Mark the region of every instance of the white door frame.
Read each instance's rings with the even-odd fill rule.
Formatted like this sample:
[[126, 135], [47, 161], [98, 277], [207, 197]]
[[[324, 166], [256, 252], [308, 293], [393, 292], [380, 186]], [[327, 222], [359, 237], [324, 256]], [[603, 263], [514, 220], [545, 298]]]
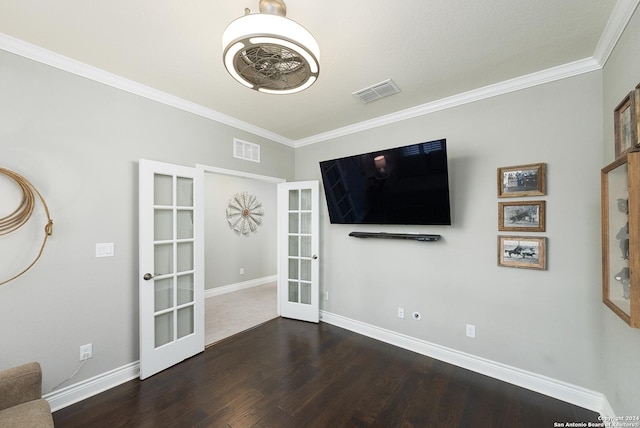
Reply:
[[[210, 166], [202, 164], [196, 164], [196, 169], [201, 170], [206, 173], [210, 173], [231, 176], [256, 180], [268, 183], [278, 184], [287, 182], [288, 181], [282, 178], [255, 174], [242, 171], [228, 169]], [[279, 286], [278, 288], [276, 297], [277, 301], [277, 314], [280, 315], [280, 303]], [[279, 269], [279, 265], [277, 268], [276, 277], [278, 277]], [[278, 253], [279, 255], [279, 248], [277, 248]], [[206, 183], [205, 185], [205, 192], [206, 190]], [[206, 238], [205, 240], [205, 246], [206, 244]], [[205, 294], [206, 296], [206, 289]]]

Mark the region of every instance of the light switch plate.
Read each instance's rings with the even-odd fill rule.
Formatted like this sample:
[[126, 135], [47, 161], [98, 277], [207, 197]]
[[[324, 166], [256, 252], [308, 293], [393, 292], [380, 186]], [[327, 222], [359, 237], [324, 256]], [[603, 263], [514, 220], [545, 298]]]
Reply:
[[96, 257], [113, 257], [114, 255], [114, 243], [97, 243], [96, 246]]

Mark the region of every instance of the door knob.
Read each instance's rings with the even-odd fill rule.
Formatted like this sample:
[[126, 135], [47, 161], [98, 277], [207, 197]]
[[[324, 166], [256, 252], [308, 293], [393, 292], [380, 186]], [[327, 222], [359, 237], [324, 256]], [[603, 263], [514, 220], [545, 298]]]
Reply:
[[318, 259], [318, 256], [317, 255], [313, 255], [312, 258], [314, 260]]
[[147, 281], [155, 277], [157, 275], [149, 273], [145, 273], [143, 277], [143, 279]]

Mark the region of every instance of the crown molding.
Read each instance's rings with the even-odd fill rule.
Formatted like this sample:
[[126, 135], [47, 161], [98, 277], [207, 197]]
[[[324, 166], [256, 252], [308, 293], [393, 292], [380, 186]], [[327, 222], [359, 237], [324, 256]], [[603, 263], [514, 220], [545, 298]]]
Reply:
[[295, 146], [296, 148], [363, 131], [451, 108], [539, 85], [597, 70], [601, 68], [600, 64], [592, 57], [526, 75], [445, 98], [351, 125], [309, 137], [297, 140]]
[[603, 68], [605, 65], [629, 21], [640, 3], [640, 0], [618, 0], [610, 16], [603, 32], [594, 52], [593, 56]]
[[71, 73], [158, 102], [168, 105], [294, 148], [301, 147], [364, 131], [500, 95], [586, 73], [603, 68], [625, 28], [639, 4], [640, 0], [618, 0], [597, 45], [592, 57], [526, 75], [417, 106], [301, 139], [294, 140], [197, 104], [88, 65], [4, 34], [0, 32], [0, 49]]
[[300, 147], [367, 130], [477, 101], [566, 78], [593, 71], [603, 68], [627, 25], [639, 4], [640, 0], [618, 0], [614, 7], [592, 57], [526, 75], [424, 104], [394, 113], [297, 140], [294, 147]]
[[0, 49], [85, 78], [176, 108], [254, 134], [288, 146], [294, 147], [295, 143], [293, 140], [251, 124], [194, 103], [97, 68], [4, 34], [0, 32]]

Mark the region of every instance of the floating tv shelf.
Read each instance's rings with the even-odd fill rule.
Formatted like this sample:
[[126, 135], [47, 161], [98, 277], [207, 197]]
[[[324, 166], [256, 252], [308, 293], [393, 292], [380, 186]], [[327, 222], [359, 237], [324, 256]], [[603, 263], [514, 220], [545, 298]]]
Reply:
[[402, 239], [406, 240], [427, 241], [436, 241], [440, 239], [441, 235], [429, 234], [412, 234], [396, 233], [374, 232], [350, 232], [349, 236], [360, 238], [367, 238], [390, 239]]

